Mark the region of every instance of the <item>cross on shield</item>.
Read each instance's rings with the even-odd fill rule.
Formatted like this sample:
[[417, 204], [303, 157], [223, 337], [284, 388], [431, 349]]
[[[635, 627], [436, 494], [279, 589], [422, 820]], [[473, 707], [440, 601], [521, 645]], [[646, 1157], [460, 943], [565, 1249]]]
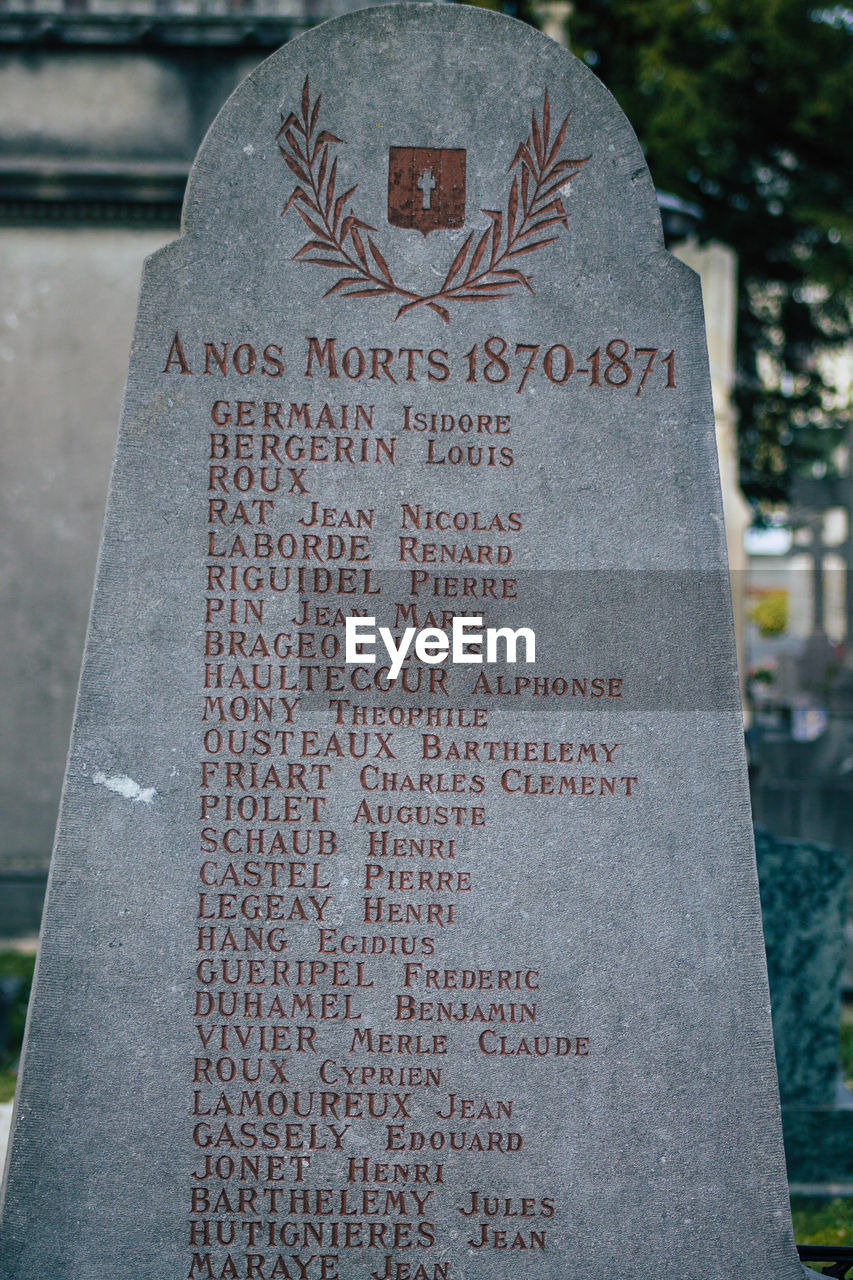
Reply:
[[391, 225], [421, 231], [425, 236], [432, 230], [458, 228], [464, 224], [465, 202], [466, 153], [464, 149], [395, 147], [389, 149], [388, 220]]

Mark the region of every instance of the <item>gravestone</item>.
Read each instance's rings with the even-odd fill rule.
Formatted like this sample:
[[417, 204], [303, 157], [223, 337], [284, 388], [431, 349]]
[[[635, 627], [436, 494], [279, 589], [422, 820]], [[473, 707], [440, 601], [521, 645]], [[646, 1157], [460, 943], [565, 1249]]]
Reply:
[[789, 1179], [800, 1184], [849, 1181], [853, 1175], [853, 1098], [840, 1075], [839, 1036], [849, 861], [846, 852], [806, 842], [778, 840], [764, 830], [756, 829], [756, 848], [786, 1154]]
[[272, 56], [232, 97], [209, 132], [189, 181], [182, 238], [150, 259], [145, 271], [52, 874], [4, 1204], [5, 1279], [472, 1280], [476, 1277], [800, 1277], [789, 1218], [698, 280], [664, 250], [654, 191], [635, 137], [612, 99], [587, 69], [543, 36], [502, 16], [472, 9], [414, 5], [359, 12], [318, 28]]
[[849, 867], [847, 855], [841, 851], [803, 842], [777, 840], [767, 832], [756, 830], [756, 846], [781, 1101], [783, 1106], [822, 1107], [835, 1106], [839, 1080], [838, 1032], [841, 1018], [841, 982], [844, 958], [844, 928]]

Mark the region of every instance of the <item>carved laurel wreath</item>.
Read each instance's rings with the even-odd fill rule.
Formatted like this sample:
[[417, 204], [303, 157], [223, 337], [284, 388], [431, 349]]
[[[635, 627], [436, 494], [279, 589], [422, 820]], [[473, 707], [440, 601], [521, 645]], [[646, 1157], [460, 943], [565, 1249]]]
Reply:
[[403, 300], [395, 319], [423, 305], [450, 321], [447, 305], [453, 302], [483, 302], [505, 297], [520, 285], [534, 292], [529, 276], [510, 263], [555, 242], [570, 225], [560, 191], [588, 159], [560, 158], [571, 113], [567, 115], [552, 142], [549, 97], [546, 89], [540, 121], [534, 109], [527, 138], [520, 143], [506, 173], [515, 171], [504, 210], [483, 210], [491, 224], [482, 234], [472, 229], [454, 258], [439, 290], [425, 295], [398, 285], [385, 257], [369, 233], [377, 229], [357, 216], [350, 201], [358, 185], [337, 194], [338, 161], [333, 149], [343, 142], [326, 128], [317, 132], [322, 93], [312, 103], [307, 76], [301, 95], [301, 118], [292, 112], [284, 117], [276, 139], [284, 160], [299, 181], [282, 210], [282, 216], [295, 207], [312, 235], [292, 258], [345, 273], [323, 294], [362, 298], [396, 296]]

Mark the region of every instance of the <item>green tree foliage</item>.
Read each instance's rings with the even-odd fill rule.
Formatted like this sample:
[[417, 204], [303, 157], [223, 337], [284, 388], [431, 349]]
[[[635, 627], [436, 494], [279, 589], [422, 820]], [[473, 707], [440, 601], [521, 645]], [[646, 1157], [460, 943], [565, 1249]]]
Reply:
[[[849, 345], [853, 328], [853, 200], [850, 183], [853, 168], [853, 9], [799, 0], [574, 0], [568, 23], [569, 44], [614, 94], [638, 133], [657, 186], [701, 207], [700, 238], [732, 245], [740, 261], [737, 394], [743, 490], [756, 503], [784, 500], [794, 476], [830, 459], [850, 420], [850, 406], [837, 406], [823, 353]], [[535, 23], [536, 5], [522, 0], [517, 15]]]

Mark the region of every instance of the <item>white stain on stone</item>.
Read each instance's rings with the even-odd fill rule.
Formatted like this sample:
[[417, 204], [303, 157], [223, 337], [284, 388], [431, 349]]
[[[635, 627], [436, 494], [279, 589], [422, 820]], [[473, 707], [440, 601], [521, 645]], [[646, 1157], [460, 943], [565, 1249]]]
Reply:
[[143, 788], [138, 783], [128, 776], [120, 775], [109, 777], [102, 771], [98, 769], [92, 776], [93, 783], [104, 786], [108, 789], [130, 800], [150, 804], [156, 796], [156, 790], [152, 787]]

